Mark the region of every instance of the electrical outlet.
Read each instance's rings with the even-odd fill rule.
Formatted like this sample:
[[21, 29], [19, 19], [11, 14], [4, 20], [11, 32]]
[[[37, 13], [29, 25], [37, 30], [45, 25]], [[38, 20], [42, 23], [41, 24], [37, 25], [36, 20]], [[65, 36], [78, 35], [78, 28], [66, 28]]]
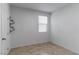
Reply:
[[9, 48], [6, 49], [9, 50]]

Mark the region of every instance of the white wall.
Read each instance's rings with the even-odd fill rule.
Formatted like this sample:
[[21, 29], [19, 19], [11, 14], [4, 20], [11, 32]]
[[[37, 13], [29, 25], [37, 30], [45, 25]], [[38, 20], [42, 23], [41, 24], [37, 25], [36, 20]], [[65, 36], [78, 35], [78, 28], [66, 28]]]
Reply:
[[1, 53], [1, 2], [0, 4], [0, 55]]
[[[9, 10], [10, 12], [9, 8], [9, 4], [7, 3], [0, 3], [0, 54], [8, 54], [8, 53], [10, 50], [10, 39], [9, 28], [10, 30], [9, 25], [9, 17], [10, 15]], [[6, 38], [6, 40], [2, 40], [2, 38]]]
[[48, 15], [50, 14], [45, 13], [32, 10], [22, 8], [16, 7], [11, 6], [11, 15], [13, 19], [15, 22], [15, 33], [14, 31], [11, 35], [12, 41], [11, 39], [11, 44], [12, 48], [17, 47], [29, 45], [39, 43], [48, 42], [49, 40], [49, 30], [48, 28], [48, 32], [44, 33], [43, 31], [43, 33], [39, 33], [38, 30], [38, 15], [50, 16]]
[[71, 50], [71, 51], [75, 52], [79, 54], [79, 4], [72, 4], [70, 5], [65, 7], [61, 9], [54, 13], [52, 13], [51, 20], [51, 40], [52, 42], [64, 47]]
[[6, 40], [2, 40], [1, 43], [2, 50], [2, 54], [8, 54], [8, 53], [10, 50], [10, 36], [9, 29], [10, 31], [9, 24], [9, 18], [10, 14], [9, 5], [8, 3], [2, 3], [1, 6], [2, 7], [2, 11], [0, 12], [2, 12], [1, 17], [2, 15], [1, 26], [1, 38], [6, 38]]

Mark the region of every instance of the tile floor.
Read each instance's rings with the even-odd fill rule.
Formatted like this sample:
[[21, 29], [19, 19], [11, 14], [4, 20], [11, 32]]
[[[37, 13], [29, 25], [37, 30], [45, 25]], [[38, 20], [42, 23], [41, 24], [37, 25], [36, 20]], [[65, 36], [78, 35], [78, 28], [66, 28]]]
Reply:
[[12, 49], [11, 50], [9, 54], [10, 55], [76, 55], [76, 53], [74, 53], [66, 49], [55, 44], [49, 43], [44, 43], [40, 44], [32, 45], [28, 46], [20, 47]]

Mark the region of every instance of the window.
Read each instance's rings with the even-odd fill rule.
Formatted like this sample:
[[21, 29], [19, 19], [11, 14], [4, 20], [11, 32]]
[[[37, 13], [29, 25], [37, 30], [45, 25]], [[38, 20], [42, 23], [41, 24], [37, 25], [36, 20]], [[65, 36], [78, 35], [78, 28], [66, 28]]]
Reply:
[[39, 32], [47, 32], [47, 16], [39, 16], [38, 18], [38, 22]]

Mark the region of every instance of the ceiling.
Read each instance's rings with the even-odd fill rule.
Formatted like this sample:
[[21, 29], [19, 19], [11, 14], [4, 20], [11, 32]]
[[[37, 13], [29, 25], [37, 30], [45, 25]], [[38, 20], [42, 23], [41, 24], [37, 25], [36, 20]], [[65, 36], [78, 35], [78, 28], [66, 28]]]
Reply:
[[26, 8], [34, 10], [46, 12], [50, 13], [55, 11], [59, 9], [60, 8], [61, 8], [69, 4], [66, 3], [12, 3], [9, 5], [13, 6], [18, 7]]

